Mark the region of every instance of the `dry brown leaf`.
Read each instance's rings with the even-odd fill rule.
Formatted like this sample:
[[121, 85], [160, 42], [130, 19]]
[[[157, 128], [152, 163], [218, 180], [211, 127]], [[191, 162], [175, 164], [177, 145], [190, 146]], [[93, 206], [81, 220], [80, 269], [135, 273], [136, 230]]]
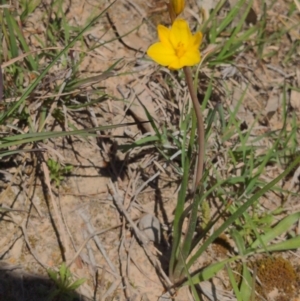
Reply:
[[300, 111], [300, 92], [295, 90], [291, 90], [290, 103], [293, 109], [297, 110], [295, 111]]
[[266, 106], [264, 110], [266, 115], [269, 120], [272, 119], [272, 118], [277, 110], [279, 109], [280, 105], [280, 101], [278, 95], [279, 94], [272, 93], [271, 94], [268, 99], [267, 102]]

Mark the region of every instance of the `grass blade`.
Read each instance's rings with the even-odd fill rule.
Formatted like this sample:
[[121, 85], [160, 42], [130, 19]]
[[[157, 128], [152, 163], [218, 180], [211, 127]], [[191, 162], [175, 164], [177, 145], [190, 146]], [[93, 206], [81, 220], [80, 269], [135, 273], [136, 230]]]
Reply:
[[96, 17], [85, 27], [81, 30], [79, 34], [57, 55], [53, 60], [45, 69], [36, 79], [26, 90], [20, 99], [9, 108], [0, 118], [0, 124], [8, 117], [12, 115], [15, 110], [19, 107], [39, 83], [52, 67], [56, 64], [60, 57], [68, 51], [76, 42], [76, 41], [80, 39], [86, 30], [88, 30], [98, 19], [104, 15], [107, 11], [115, 2], [114, 0], [111, 4], [109, 4], [107, 8], [106, 8]]
[[273, 187], [281, 180], [289, 174], [291, 170], [293, 170], [300, 162], [300, 155], [287, 169], [272, 181], [258, 191], [246, 202], [234, 213], [211, 235], [203, 244], [197, 252], [192, 256], [187, 265], [189, 269], [191, 266], [197, 259], [218, 236], [222, 233], [238, 218], [258, 199], [262, 196]]

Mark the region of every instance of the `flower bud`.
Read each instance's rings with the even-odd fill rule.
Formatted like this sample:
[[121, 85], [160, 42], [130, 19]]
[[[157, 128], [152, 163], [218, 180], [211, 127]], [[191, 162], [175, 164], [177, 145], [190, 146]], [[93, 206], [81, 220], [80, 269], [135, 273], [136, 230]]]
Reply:
[[185, 5], [185, 1], [183, 0], [170, 0], [170, 4], [172, 8], [172, 10], [176, 15], [177, 17], [183, 10]]

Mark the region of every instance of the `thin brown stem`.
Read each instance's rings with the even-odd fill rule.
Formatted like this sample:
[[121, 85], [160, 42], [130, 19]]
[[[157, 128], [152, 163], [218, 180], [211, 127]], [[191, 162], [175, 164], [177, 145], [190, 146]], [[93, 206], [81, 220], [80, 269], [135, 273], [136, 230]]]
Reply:
[[193, 83], [191, 68], [187, 66], [183, 68], [185, 74], [186, 80], [191, 97], [195, 111], [196, 115], [197, 122], [198, 142], [198, 153], [197, 160], [196, 179], [194, 185], [194, 191], [196, 190], [202, 178], [203, 172], [204, 159], [205, 143], [205, 138], [204, 134], [205, 132], [203, 119], [201, 109], [196, 93]]

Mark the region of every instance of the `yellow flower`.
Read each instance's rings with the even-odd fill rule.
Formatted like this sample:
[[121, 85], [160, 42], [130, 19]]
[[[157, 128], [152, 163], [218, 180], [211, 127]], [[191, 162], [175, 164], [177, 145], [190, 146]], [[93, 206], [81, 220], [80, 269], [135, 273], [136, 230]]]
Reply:
[[182, 19], [176, 19], [170, 29], [158, 24], [158, 34], [160, 42], [155, 43], [148, 48], [147, 53], [154, 61], [163, 66], [167, 66], [171, 69], [179, 69], [185, 66], [192, 66], [200, 62], [201, 57], [199, 49], [202, 39], [202, 33], [198, 32], [193, 36], [190, 30], [188, 23]]
[[183, 10], [185, 5], [185, 1], [183, 0], [170, 0], [170, 4], [173, 10], [177, 17]]

